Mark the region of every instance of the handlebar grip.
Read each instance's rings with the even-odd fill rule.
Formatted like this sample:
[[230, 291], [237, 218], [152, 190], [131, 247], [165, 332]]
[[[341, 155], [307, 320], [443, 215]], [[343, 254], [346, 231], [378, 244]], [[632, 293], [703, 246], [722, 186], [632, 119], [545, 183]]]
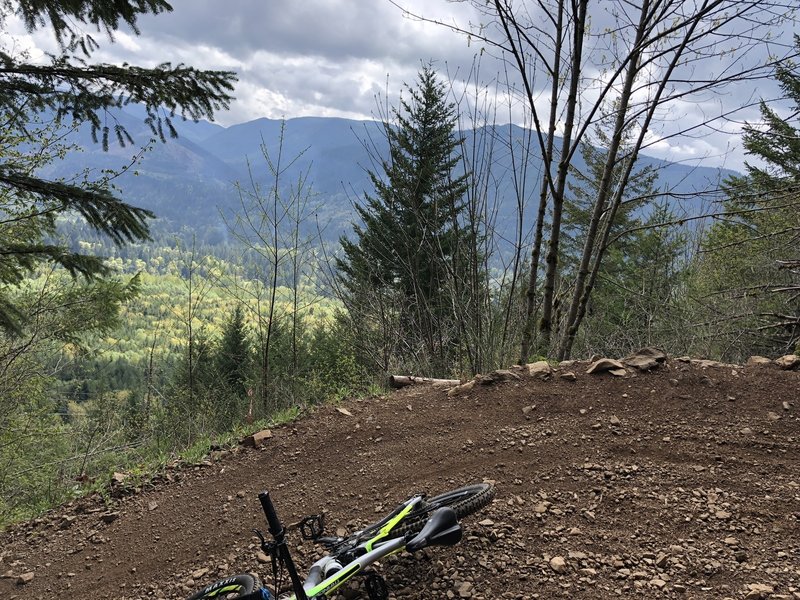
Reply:
[[283, 534], [283, 527], [271, 499], [268, 491], [262, 491], [258, 496], [267, 519], [270, 534], [274, 537]]

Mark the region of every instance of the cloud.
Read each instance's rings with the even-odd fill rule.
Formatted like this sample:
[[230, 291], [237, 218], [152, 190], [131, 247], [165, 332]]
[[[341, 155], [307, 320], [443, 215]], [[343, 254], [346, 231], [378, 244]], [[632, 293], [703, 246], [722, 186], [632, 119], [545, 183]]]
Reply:
[[[404, 83], [414, 84], [420, 65], [431, 60], [444, 78], [452, 77], [455, 91], [476, 88], [465, 79], [481, 77], [493, 95], [498, 93], [498, 122], [508, 120], [529, 126], [518, 84], [513, 92], [503, 89], [504, 69], [509, 66], [496, 48], [485, 48], [446, 27], [413, 19], [388, 0], [172, 0], [173, 12], [141, 17], [138, 24], [141, 36], [125, 30], [117, 33], [113, 44], [97, 34], [102, 48], [95, 54], [95, 60], [151, 66], [164, 62], [191, 64], [199, 68], [233, 70], [239, 78], [230, 112], [216, 115], [218, 123], [228, 125], [262, 117], [334, 116], [362, 119], [376, 118], [376, 97], [395, 105]], [[670, 137], [677, 128], [736, 102], [764, 91], [749, 82], [730, 94], [677, 104], [664, 111], [659, 127], [654, 128], [648, 153], [673, 160], [705, 160], [704, 164], [742, 165], [741, 151], [726, 159], [725, 155], [739, 140], [740, 123], [719, 122], [714, 129], [705, 127], [679, 139]], [[472, 1], [397, 0], [412, 12], [465, 28], [487, 20], [475, 11]], [[602, 32], [615, 21], [603, 4], [593, 18], [594, 31], [589, 50], [589, 61], [600, 75], [614, 50], [612, 42], [620, 39]], [[46, 28], [30, 35], [12, 17], [7, 24], [15, 44], [28, 49], [35, 60], [42, 50], [55, 50], [53, 37]], [[542, 122], [546, 122], [550, 86], [545, 77], [535, 79], [535, 98]], [[725, 63], [708, 61], [692, 65], [691, 77], [703, 78], [712, 68], [721, 69]], [[737, 121], [759, 118], [753, 109], [736, 116]], [[475, 76], [473, 66], [476, 55], [481, 55], [481, 72]], [[585, 101], [599, 92], [589, 89]]]
[[[144, 16], [138, 24], [141, 36], [119, 33], [116, 44], [104, 44], [97, 57], [108, 62], [126, 62], [148, 66], [167, 61], [191, 64], [200, 68], [227, 69], [237, 71], [240, 80], [230, 114], [217, 116], [220, 123], [227, 124], [263, 117], [290, 117], [311, 115], [371, 118], [375, 110], [375, 96], [386, 90], [395, 98], [403, 83], [413, 83], [421, 64], [432, 60], [441, 63], [443, 57], [455, 65], [468, 65], [475, 52], [463, 37], [442, 27], [403, 17], [401, 10], [387, 1], [316, 0], [307, 2], [251, 0], [234, 0], [226, 13], [218, 0], [174, 0], [172, 13]], [[447, 4], [446, 10], [469, 10], [469, 5]]]
[[[351, 59], [413, 61], [432, 53], [438, 55], [454, 44], [465, 45], [464, 41], [443, 29], [403, 18], [400, 10], [387, 1], [317, 0], [299, 2], [271, 0], [235, 0], [229, 6], [236, 9], [221, 13], [219, 0], [175, 0], [172, 13], [141, 19], [142, 32], [162, 40], [176, 40], [220, 46], [239, 56], [264, 51], [283, 56], [298, 54], [319, 57], [334, 61]], [[453, 10], [457, 5], [448, 5], [448, 10]]]

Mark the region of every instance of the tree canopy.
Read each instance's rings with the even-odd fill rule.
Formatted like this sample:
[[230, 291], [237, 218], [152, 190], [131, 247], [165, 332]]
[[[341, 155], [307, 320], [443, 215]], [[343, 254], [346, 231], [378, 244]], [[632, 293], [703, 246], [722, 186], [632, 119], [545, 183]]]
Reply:
[[6, 286], [18, 284], [40, 263], [53, 263], [64, 267], [74, 276], [81, 275], [90, 280], [109, 273], [100, 258], [84, 255], [53, 241], [57, 217], [78, 214], [95, 230], [112, 238], [117, 244], [149, 238], [148, 221], [154, 214], [118, 199], [104, 177], [98, 180], [77, 177], [75, 181], [48, 180], [40, 176], [37, 169], [62, 151], [42, 142], [42, 137], [52, 137], [62, 127], [89, 123], [94, 140], [107, 149], [111, 137], [124, 146], [134, 141], [110, 111], [132, 102], [142, 105], [148, 114], [145, 121], [160, 140], [177, 135], [171, 119], [213, 119], [214, 112], [228, 107], [236, 75], [225, 71], [202, 71], [186, 65], [165, 62], [153, 68], [90, 62], [92, 54], [101, 45], [83, 29], [93, 27], [113, 42], [115, 29], [125, 24], [138, 34], [138, 17], [173, 10], [165, 0], [78, 0], [67, 2], [51, 0], [1, 0], [0, 5], [0, 28], [13, 16], [20, 18], [30, 32], [50, 27], [60, 49], [42, 61], [32, 61], [9, 41], [0, 42], [0, 253], [0, 327], [7, 332], [19, 332], [23, 316], [8, 297]]
[[[760, 101], [761, 120], [744, 126], [743, 144], [749, 156], [745, 176], [730, 178], [726, 181], [724, 211], [711, 228], [704, 241], [704, 254], [698, 274], [698, 286], [707, 308], [718, 322], [717, 327], [728, 334], [729, 344], [741, 353], [754, 350], [767, 354], [794, 351], [800, 344], [800, 283], [797, 269], [800, 264], [800, 123], [800, 70], [795, 62], [787, 61], [776, 68], [775, 75], [787, 104], [782, 111], [779, 102]], [[800, 52], [800, 36], [795, 36], [796, 49]]]

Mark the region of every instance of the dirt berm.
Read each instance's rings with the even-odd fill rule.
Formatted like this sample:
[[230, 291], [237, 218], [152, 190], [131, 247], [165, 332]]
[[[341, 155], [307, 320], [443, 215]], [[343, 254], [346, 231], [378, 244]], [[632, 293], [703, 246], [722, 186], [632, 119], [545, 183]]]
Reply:
[[[437, 492], [483, 479], [494, 480], [498, 492], [492, 505], [464, 521], [465, 537], [457, 547], [429, 549], [414, 557], [394, 557], [380, 565], [395, 598], [691, 598], [800, 598], [800, 373], [770, 366], [710, 367], [670, 360], [651, 373], [588, 375], [585, 363], [574, 364], [575, 382], [555, 375], [545, 381], [520, 371], [454, 396], [431, 386], [412, 386], [385, 397], [356, 400], [319, 409], [291, 425], [278, 427], [261, 450], [214, 451], [205, 464], [167, 470], [162, 477], [107, 508], [91, 497], [0, 535], [0, 596], [4, 598], [179, 598], [223, 575], [244, 571], [271, 574], [270, 565], [261, 562], [252, 528], [265, 528], [256, 493], [270, 488], [281, 516], [288, 522], [325, 509], [330, 530], [353, 527], [374, 519], [414, 491]], [[317, 557], [314, 546], [295, 537], [297, 562], [308, 565]], [[345, 597], [358, 597], [358, 590], [347, 589]]]

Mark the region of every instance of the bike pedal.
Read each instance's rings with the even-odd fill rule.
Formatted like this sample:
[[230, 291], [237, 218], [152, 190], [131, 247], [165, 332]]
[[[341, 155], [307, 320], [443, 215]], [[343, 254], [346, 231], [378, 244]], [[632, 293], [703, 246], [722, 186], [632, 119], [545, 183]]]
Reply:
[[372, 600], [388, 600], [389, 595], [388, 592], [388, 587], [383, 577], [376, 573], [371, 573], [366, 576], [365, 585], [369, 599]]
[[324, 514], [319, 514], [306, 517], [300, 523], [301, 536], [307, 540], [317, 540], [322, 537], [324, 530]]

